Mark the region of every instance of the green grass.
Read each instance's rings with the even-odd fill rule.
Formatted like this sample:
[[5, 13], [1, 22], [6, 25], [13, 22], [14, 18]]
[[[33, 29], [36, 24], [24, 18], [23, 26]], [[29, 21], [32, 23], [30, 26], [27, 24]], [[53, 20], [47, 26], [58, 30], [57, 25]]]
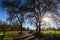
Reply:
[[[18, 35], [19, 31], [8, 31], [5, 33], [5, 37], [16, 37]], [[48, 30], [44, 30], [46, 31], [40, 31], [44, 34], [52, 33], [55, 34], [60, 34], [60, 31]], [[3, 34], [2, 30], [1, 32], [0, 30], [0, 34]]]
[[2, 30], [1, 32], [0, 30], [0, 34], [3, 34]]
[[56, 34], [60, 34], [60, 31], [48, 30], [44, 30], [46, 31], [40, 31], [44, 34], [48, 34], [51, 33]]
[[[13, 38], [13, 37], [17, 37], [19, 35], [19, 31], [6, 31], [4, 40], [9, 40]], [[41, 31], [42, 33], [46, 35], [47, 34], [51, 33], [55, 34], [59, 34], [60, 36], [60, 31], [56, 31], [50, 30], [44, 30], [46, 31]], [[3, 34], [2, 30], [1, 32], [0, 30], [0, 34]]]
[[6, 31], [5, 35], [4, 40], [13, 40], [13, 37], [17, 37], [19, 35], [19, 31]]
[[5, 37], [14, 37], [18, 36], [19, 32], [20, 31], [8, 31], [5, 33]]
[[[6, 31], [5, 36], [8, 37], [16, 37], [18, 35], [19, 31]], [[60, 34], [60, 31], [48, 30], [44, 30], [46, 31], [40, 31], [44, 34], [52, 33], [55, 34]], [[2, 30], [1, 32], [0, 30], [0, 34], [3, 34]]]
[[4, 40], [13, 40], [13, 38], [18, 36], [19, 35], [19, 31], [9, 31], [5, 33], [5, 35]]
[[[19, 31], [6, 31], [5, 36], [8, 36], [9, 37], [18, 35]], [[3, 34], [3, 32], [0, 32], [0, 34]]]

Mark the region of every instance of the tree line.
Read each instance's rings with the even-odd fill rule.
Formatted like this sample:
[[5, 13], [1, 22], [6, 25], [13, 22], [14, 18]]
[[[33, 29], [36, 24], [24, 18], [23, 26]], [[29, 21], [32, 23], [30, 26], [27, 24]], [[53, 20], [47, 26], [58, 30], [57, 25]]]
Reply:
[[[0, 31], [20, 31], [21, 30], [18, 23], [15, 23], [11, 25], [5, 22], [1, 21], [0, 22]], [[29, 30], [28, 29], [24, 27], [22, 29], [25, 31]]]

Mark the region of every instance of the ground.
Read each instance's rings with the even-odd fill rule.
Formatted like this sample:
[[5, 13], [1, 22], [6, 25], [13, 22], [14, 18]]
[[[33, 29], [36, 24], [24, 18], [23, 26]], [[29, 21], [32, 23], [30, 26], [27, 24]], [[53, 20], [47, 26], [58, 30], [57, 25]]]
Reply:
[[[21, 31], [6, 31], [5, 35], [4, 40], [14, 40], [12, 39], [16, 37], [19, 36], [19, 32]], [[44, 30], [46, 31], [40, 31], [45, 35], [52, 36], [52, 37], [55, 36], [54, 34], [58, 35], [57, 36], [60, 35], [60, 31], [48, 30]], [[0, 34], [1, 35], [4, 33], [1, 31]], [[24, 31], [24, 33], [28, 34], [27, 33], [27, 32]], [[46, 37], [47, 37], [48, 36], [46, 36]], [[0, 38], [1, 38], [1, 37], [0, 36]], [[60, 37], [60, 36], [59, 36], [59, 37]]]

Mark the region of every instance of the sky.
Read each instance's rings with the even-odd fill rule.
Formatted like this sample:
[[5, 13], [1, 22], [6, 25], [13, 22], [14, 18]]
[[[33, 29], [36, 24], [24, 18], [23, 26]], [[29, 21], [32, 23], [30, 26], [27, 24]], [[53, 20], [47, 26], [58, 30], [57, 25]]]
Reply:
[[[2, 0], [0, 0], [0, 20], [6, 22], [7, 22], [8, 14], [7, 16], [7, 12], [4, 8], [3, 10], [1, 3], [2, 5]], [[27, 21], [24, 26], [27, 28], [28, 27], [31, 29], [36, 29], [34, 27], [29, 24], [27, 24]], [[24, 0], [22, 0], [22, 3], [24, 3]]]
[[[3, 10], [1, 3], [2, 5], [2, 0], [0, 0], [0, 20], [4, 21], [8, 21], [6, 20], [8, 16], [7, 13], [7, 12], [4, 8]], [[24, 0], [21, 1], [24, 2]]]
[[[3, 10], [1, 3], [2, 5], [2, 0], [0, 0], [0, 20], [5, 21], [6, 21], [7, 17], [8, 17], [7, 12], [4, 8]], [[21, 1], [24, 2], [24, 0]]]
[[[3, 9], [1, 5], [2, 1], [3, 0], [0, 0], [0, 20], [7, 22], [7, 20], [6, 20], [8, 16], [7, 13], [8, 12], [4, 9]], [[28, 27], [32, 29], [34, 29], [36, 28], [32, 26], [26, 22], [27, 23], [23, 26]], [[22, 3], [24, 3], [24, 0], [22, 0]], [[55, 25], [53, 21], [52, 20], [53, 23], [51, 23]], [[49, 21], [49, 23], [50, 23], [50, 22]]]
[[[7, 17], [8, 17], [7, 12], [4, 8], [3, 10], [1, 3], [2, 5], [2, 0], [0, 0], [0, 20], [5, 21], [6, 21]], [[24, 2], [24, 0], [21, 1]]]
[[0, 0], [0, 20], [5, 21], [6, 21], [6, 20], [8, 16], [6, 10], [2, 8], [1, 4], [2, 2], [2, 0]]

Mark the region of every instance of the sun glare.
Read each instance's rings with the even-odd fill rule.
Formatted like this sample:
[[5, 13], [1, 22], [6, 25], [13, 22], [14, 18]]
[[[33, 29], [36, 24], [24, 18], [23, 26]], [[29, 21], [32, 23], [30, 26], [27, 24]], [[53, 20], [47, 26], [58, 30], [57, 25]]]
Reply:
[[49, 22], [49, 18], [48, 17], [44, 17], [42, 20], [46, 22]]

